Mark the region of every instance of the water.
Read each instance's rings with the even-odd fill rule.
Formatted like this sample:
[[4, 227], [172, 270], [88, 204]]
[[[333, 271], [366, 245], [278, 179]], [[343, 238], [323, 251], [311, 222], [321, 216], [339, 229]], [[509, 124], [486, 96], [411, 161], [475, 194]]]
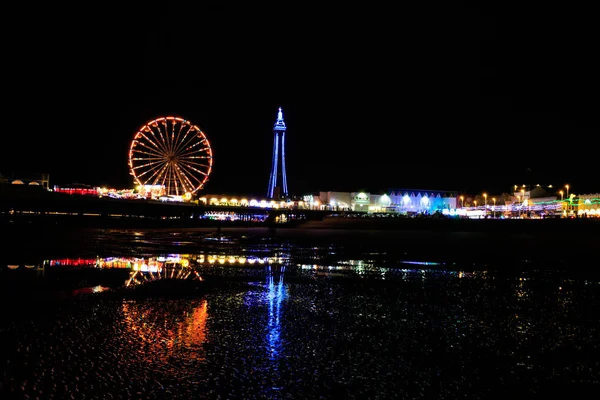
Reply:
[[[411, 258], [410, 249], [354, 243], [245, 235], [216, 235], [204, 232], [189, 234], [166, 232], [99, 231], [51, 253], [51, 257], [98, 260], [121, 258], [148, 265], [160, 259], [187, 260], [207, 282], [221, 282], [205, 294], [192, 297], [148, 297], [124, 298], [114, 293], [125, 280], [91, 274], [65, 279], [44, 255], [47, 249], [22, 256], [34, 265], [47, 265], [44, 271], [19, 269], [2, 271], [3, 292], [4, 318], [0, 324], [1, 398], [17, 398], [156, 399], [223, 398], [310, 399], [314, 398], [397, 399], [579, 398], [588, 390], [597, 390], [600, 378], [600, 323], [599, 304], [600, 280], [590, 265], [524, 260], [480, 263], [467, 259], [445, 261], [442, 257]], [[18, 249], [4, 257], [19, 265]]]

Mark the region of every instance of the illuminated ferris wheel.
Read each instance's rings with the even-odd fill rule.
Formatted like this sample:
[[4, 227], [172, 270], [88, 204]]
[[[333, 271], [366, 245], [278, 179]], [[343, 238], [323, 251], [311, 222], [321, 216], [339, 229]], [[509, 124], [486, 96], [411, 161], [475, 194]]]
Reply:
[[160, 185], [164, 187], [167, 195], [181, 196], [194, 193], [202, 188], [208, 179], [212, 169], [212, 151], [208, 140], [200, 128], [186, 120], [178, 117], [162, 117], [151, 121], [141, 127], [135, 135], [130, 147], [129, 156], [129, 165], [131, 174], [138, 185]]

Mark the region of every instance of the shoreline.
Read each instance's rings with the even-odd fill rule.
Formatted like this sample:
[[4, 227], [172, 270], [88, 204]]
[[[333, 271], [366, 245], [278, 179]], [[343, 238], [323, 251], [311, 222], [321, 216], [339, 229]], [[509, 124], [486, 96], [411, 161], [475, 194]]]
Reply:
[[[364, 219], [351, 218], [343, 219], [333, 217], [318, 221], [308, 221], [296, 226], [238, 226], [225, 223], [211, 226], [90, 227], [62, 225], [12, 225], [0, 227], [4, 250], [0, 257], [8, 260], [42, 256], [46, 259], [68, 257], [81, 254], [137, 253], [140, 237], [144, 246], [151, 252], [155, 242], [154, 251], [166, 253], [187, 253], [201, 250], [210, 244], [204, 239], [227, 237], [238, 239], [246, 237], [277, 242], [288, 241], [305, 247], [335, 245], [350, 253], [361, 251], [383, 253], [404, 259], [431, 261], [507, 264], [514, 263], [534, 263], [570, 264], [588, 268], [600, 269], [600, 220], [498, 220]], [[173, 241], [188, 243], [183, 246]]]

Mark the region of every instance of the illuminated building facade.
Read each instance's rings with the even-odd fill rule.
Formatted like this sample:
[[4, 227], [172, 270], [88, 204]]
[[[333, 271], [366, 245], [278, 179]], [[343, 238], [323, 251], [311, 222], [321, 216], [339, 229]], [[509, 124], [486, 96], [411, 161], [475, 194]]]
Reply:
[[73, 184], [66, 187], [61, 187], [54, 185], [53, 191], [57, 193], [62, 193], [74, 195], [87, 195], [98, 196], [100, 193], [99, 188], [81, 184]]
[[382, 194], [374, 194], [366, 192], [319, 192], [317, 196], [312, 196], [314, 199], [304, 199], [315, 206], [309, 208], [327, 209], [341, 211], [347, 210], [379, 213], [384, 212], [410, 214], [431, 214], [437, 212], [456, 210], [458, 193], [451, 191], [446, 191], [403, 189], [394, 189]]
[[319, 197], [320, 203], [329, 207], [334, 210], [350, 210], [352, 202], [352, 193], [346, 192], [337, 192], [329, 191], [327, 192], [319, 192]]
[[395, 211], [405, 213], [433, 213], [437, 211], [457, 209], [457, 201], [458, 193], [453, 191], [418, 190], [412, 189], [393, 189], [386, 195], [378, 200], [382, 206], [395, 208]]
[[288, 192], [285, 161], [285, 138], [286, 126], [284, 121], [281, 107], [279, 107], [277, 119], [273, 129], [274, 137], [272, 164], [268, 187], [267, 193], [266, 197], [270, 199], [284, 199], [288, 197]]
[[577, 215], [587, 217], [591, 217], [600, 218], [600, 193], [593, 193], [589, 194], [582, 194], [578, 196], [577, 201], [572, 206], [577, 208]]
[[0, 183], [8, 183], [17, 185], [21, 185], [40, 186], [47, 190], [49, 187], [49, 174], [45, 173], [11, 173], [4, 176], [0, 173]]

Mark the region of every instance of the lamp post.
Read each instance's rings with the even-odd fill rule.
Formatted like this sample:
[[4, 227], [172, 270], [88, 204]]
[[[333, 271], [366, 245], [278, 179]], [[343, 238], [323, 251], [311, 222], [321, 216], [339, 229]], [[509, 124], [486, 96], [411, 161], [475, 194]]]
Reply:
[[486, 218], [487, 214], [487, 193], [483, 193], [484, 201], [484, 215]]
[[493, 202], [493, 217], [495, 220], [495, 210], [496, 202], [496, 198], [494, 198], [496, 197], [492, 198]]
[[569, 185], [567, 184], [565, 185], [566, 191], [566, 197], [568, 202], [567, 203], [567, 213], [569, 212], [570, 208], [570, 204], [569, 189]]
[[464, 196], [460, 196], [461, 204], [461, 208], [464, 208]]
[[561, 203], [560, 201], [561, 211], [561, 215], [564, 209], [564, 203], [563, 190], [560, 190], [559, 193], [561, 197]]
[[522, 196], [521, 199], [521, 213], [523, 208], [523, 204], [525, 201], [525, 190], [523, 189], [521, 189]]

